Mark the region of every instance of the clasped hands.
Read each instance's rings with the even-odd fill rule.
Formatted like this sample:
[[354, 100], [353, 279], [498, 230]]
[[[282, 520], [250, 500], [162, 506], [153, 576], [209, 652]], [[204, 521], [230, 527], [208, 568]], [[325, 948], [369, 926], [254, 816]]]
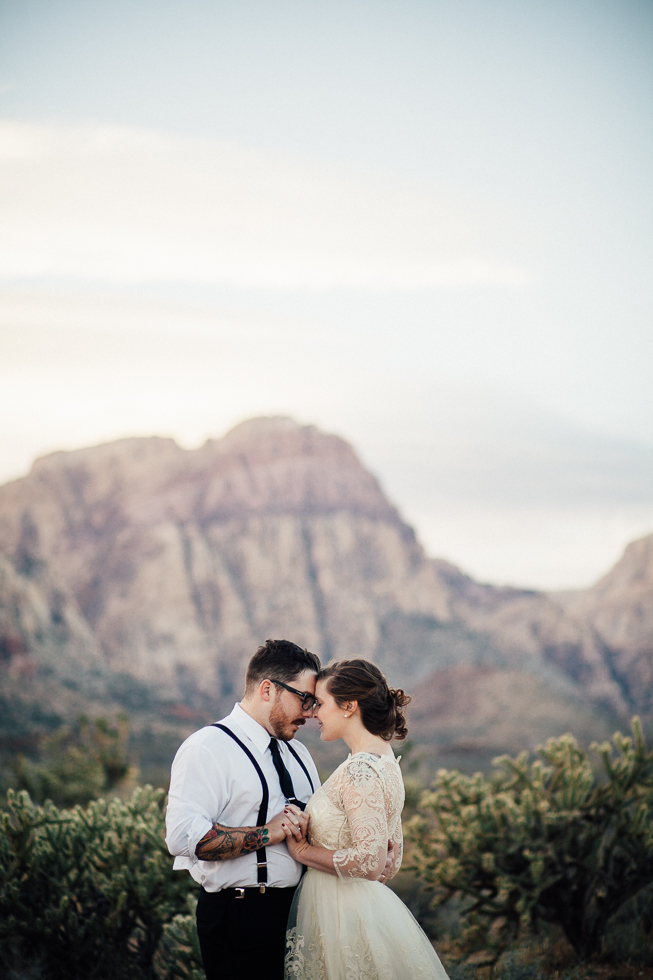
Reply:
[[[300, 863], [307, 863], [301, 859], [310, 846], [307, 837], [310, 816], [292, 804], [287, 804], [283, 812], [276, 816], [273, 821], [279, 820], [280, 825], [284, 832], [289, 854]], [[387, 881], [394, 864], [394, 841], [388, 841], [388, 850], [384, 868], [378, 880], [384, 885]]]
[[309, 846], [307, 835], [310, 816], [293, 804], [287, 804], [280, 816], [281, 824], [285, 837], [289, 852], [294, 859], [301, 862], [301, 856]]
[[293, 830], [297, 835], [297, 839], [305, 838], [308, 826], [308, 816], [293, 804], [286, 804], [284, 810], [275, 815], [266, 825], [268, 831], [270, 844], [277, 844], [287, 840], [289, 835], [293, 838]]

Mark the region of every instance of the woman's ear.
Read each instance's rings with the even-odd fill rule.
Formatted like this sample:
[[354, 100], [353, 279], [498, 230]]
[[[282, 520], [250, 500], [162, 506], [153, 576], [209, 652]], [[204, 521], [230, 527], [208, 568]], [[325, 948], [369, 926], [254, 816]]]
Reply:
[[355, 712], [358, 706], [358, 700], [354, 700], [347, 703], [347, 710], [351, 713]]

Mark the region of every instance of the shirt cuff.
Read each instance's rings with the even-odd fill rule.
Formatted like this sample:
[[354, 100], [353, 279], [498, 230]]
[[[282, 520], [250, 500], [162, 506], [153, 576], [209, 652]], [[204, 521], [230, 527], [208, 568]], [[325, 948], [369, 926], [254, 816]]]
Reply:
[[193, 821], [188, 833], [188, 855], [194, 864], [200, 860], [196, 854], [196, 848], [199, 842], [213, 826], [211, 822], [206, 818], [197, 816]]

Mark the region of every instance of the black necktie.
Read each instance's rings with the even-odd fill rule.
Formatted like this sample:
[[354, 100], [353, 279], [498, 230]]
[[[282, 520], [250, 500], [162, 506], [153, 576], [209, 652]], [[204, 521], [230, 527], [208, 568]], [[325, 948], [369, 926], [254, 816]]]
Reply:
[[277, 739], [271, 737], [270, 744], [270, 748], [273, 762], [279, 778], [281, 788], [284, 796], [287, 802], [292, 803], [303, 810], [305, 808], [305, 804], [296, 798], [292, 779], [281, 757], [280, 751]]

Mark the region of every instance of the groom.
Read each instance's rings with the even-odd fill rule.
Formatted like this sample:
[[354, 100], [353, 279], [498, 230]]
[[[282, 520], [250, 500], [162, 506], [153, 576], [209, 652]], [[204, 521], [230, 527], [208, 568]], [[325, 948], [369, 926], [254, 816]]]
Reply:
[[223, 721], [195, 732], [181, 745], [173, 761], [166, 820], [168, 850], [175, 856], [174, 869], [186, 869], [201, 886], [197, 909], [197, 928], [207, 980], [282, 980], [286, 924], [292, 899], [303, 869], [288, 853], [283, 823], [304, 829], [308, 819], [301, 811], [320, 781], [309, 751], [300, 743], [290, 744], [299, 729], [313, 713], [316, 676], [321, 664], [315, 655], [287, 640], [266, 640], [248, 663], [244, 698]]

